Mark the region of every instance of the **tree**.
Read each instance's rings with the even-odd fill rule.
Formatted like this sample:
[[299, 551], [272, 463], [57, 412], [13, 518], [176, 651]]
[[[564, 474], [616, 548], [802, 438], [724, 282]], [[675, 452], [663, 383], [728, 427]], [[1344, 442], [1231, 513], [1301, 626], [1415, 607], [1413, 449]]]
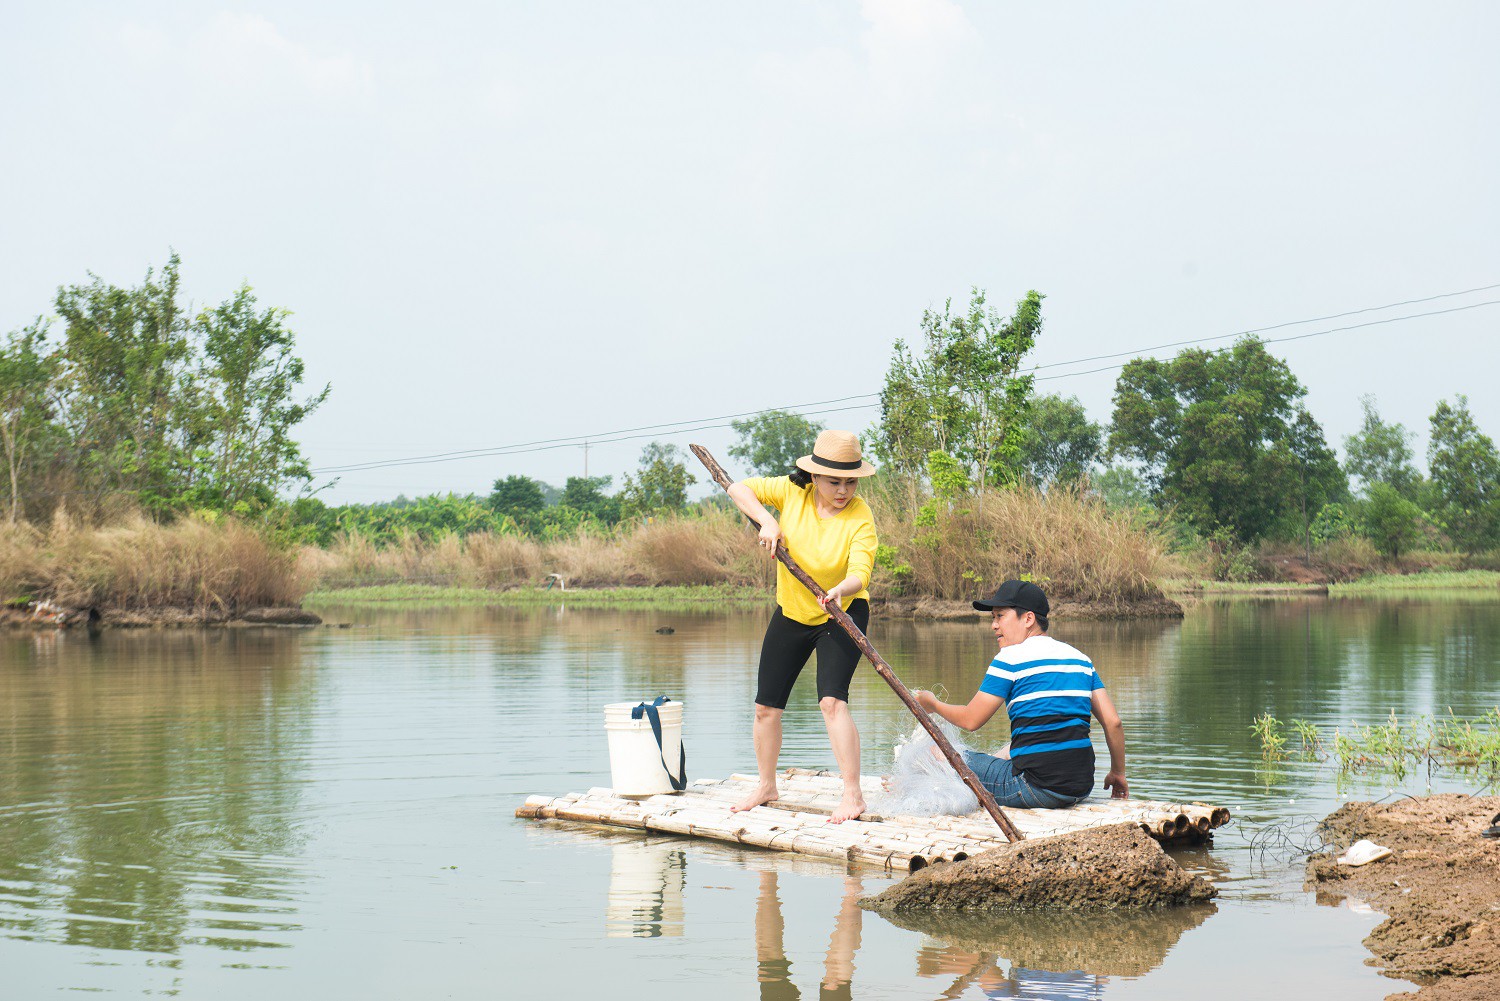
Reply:
[[915, 356], [904, 342], [897, 341], [881, 395], [881, 421], [872, 449], [894, 472], [920, 477], [928, 455], [936, 450], [965, 462], [975, 483], [1005, 484], [1021, 476], [1021, 443], [1033, 382], [1031, 375], [1019, 375], [1021, 360], [1030, 351], [1042, 329], [1041, 293], [1028, 292], [1008, 319], [987, 305], [984, 292], [974, 287], [967, 312], [955, 316], [950, 299], [941, 313], [925, 310], [921, 322], [923, 354]]
[[293, 398], [306, 373], [303, 361], [292, 353], [295, 337], [284, 323], [290, 312], [275, 307], [258, 311], [252, 288], [242, 284], [233, 297], [211, 310], [204, 310], [193, 324], [193, 333], [201, 339], [202, 359], [192, 386], [194, 406], [185, 407], [187, 437], [194, 460], [193, 480], [189, 485], [196, 502], [232, 509], [253, 499], [266, 500], [290, 482], [311, 480], [311, 472], [290, 431], [325, 402], [331, 387], [326, 385], [313, 396], [300, 402]]
[[1438, 503], [1435, 513], [1455, 547], [1470, 555], [1491, 548], [1500, 540], [1500, 456], [1492, 439], [1480, 432], [1469, 409], [1467, 397], [1459, 394], [1454, 405], [1441, 400], [1432, 416], [1428, 460], [1431, 478]]
[[1409, 549], [1421, 535], [1422, 510], [1413, 502], [1403, 497], [1395, 487], [1387, 483], [1376, 482], [1367, 489], [1361, 513], [1365, 533], [1380, 552], [1394, 559], [1399, 557], [1402, 551]]
[[1360, 400], [1364, 415], [1361, 431], [1344, 439], [1346, 459], [1344, 468], [1349, 476], [1358, 479], [1362, 491], [1375, 483], [1387, 483], [1409, 500], [1414, 500], [1422, 479], [1414, 465], [1409, 432], [1400, 424], [1387, 424], [1380, 418], [1373, 395], [1366, 395]]
[[[1260, 340], [1250, 337], [1221, 352], [1187, 349], [1171, 360], [1134, 359], [1125, 366], [1116, 382], [1111, 453], [1140, 462], [1157, 504], [1174, 507], [1186, 521], [1205, 534], [1226, 528], [1242, 543], [1261, 538], [1281, 516], [1299, 505], [1298, 495], [1338, 494], [1342, 474], [1334, 475], [1318, 452], [1321, 431], [1299, 403], [1306, 392], [1285, 363], [1269, 354]], [[1302, 486], [1300, 478], [1318, 481]]]
[[626, 475], [622, 494], [622, 508], [633, 516], [638, 516], [679, 511], [686, 505], [686, 488], [697, 480], [686, 468], [684, 453], [676, 446], [652, 441], [642, 451], [636, 476]]
[[1032, 399], [1020, 443], [1020, 462], [1024, 476], [1043, 488], [1055, 484], [1070, 484], [1082, 479], [1099, 456], [1102, 442], [1102, 430], [1099, 425], [1089, 420], [1081, 402], [1075, 397], [1046, 394]]
[[173, 253], [159, 275], [149, 269], [139, 288], [118, 288], [91, 274], [91, 284], [60, 287], [54, 304], [63, 323], [61, 387], [65, 417], [76, 449], [77, 469], [88, 485], [101, 489], [117, 488], [133, 492], [147, 508], [169, 508], [180, 487], [182, 468], [189, 463], [174, 433], [180, 425], [179, 406], [192, 347], [178, 298], [180, 259]]
[[824, 427], [798, 414], [780, 410], [768, 410], [746, 419], [731, 421], [731, 427], [739, 438], [729, 449], [729, 455], [745, 462], [754, 474], [764, 476], [784, 475], [793, 468], [798, 458], [811, 452], [816, 437]]
[[607, 475], [596, 477], [571, 477], [567, 479], [559, 502], [561, 506], [582, 512], [607, 526], [616, 524], [621, 518], [621, 503], [620, 498], [606, 495], [603, 491], [611, 485], [612, 477]]
[[46, 347], [46, 325], [39, 319], [31, 326], [9, 334], [0, 349], [0, 443], [6, 463], [9, 498], [9, 522], [16, 523], [22, 508], [21, 479], [34, 465], [36, 446], [58, 430], [53, 423], [54, 413], [50, 392], [59, 360]]
[[513, 474], [494, 482], [489, 499], [490, 507], [498, 513], [507, 514], [520, 522], [542, 510], [546, 505], [543, 485], [537, 481], [523, 475]]
[[1326, 439], [1323, 429], [1307, 411], [1299, 407], [1294, 422], [1288, 430], [1287, 445], [1290, 451], [1293, 493], [1290, 499], [1295, 508], [1295, 515], [1307, 556], [1311, 557], [1313, 521], [1325, 506], [1343, 501], [1348, 497], [1347, 479]]
[[1136, 510], [1150, 507], [1150, 491], [1142, 475], [1130, 466], [1113, 465], [1104, 468], [1091, 478], [1091, 486], [1109, 510]]
[[248, 284], [218, 306], [189, 318], [179, 303], [180, 260], [174, 253], [159, 273], [150, 269], [139, 287], [121, 289], [93, 275], [89, 284], [60, 287], [55, 302], [64, 333], [58, 352], [55, 403], [80, 491], [95, 496], [129, 492], [144, 508], [164, 515], [188, 506], [247, 511], [269, 505], [280, 488], [312, 477], [291, 430], [327, 399], [328, 387], [301, 401], [295, 396], [305, 374], [303, 362], [293, 353], [294, 335], [286, 326], [287, 310], [259, 308]]

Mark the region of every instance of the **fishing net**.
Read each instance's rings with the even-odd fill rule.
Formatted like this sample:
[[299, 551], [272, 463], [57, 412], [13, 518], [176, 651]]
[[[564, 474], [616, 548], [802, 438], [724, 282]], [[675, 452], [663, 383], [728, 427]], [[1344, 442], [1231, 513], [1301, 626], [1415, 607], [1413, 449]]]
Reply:
[[[979, 809], [977, 798], [959, 777], [925, 729], [918, 725], [913, 732], [900, 738], [894, 748], [894, 765], [885, 793], [875, 799], [878, 813], [916, 816], [965, 815]], [[958, 729], [936, 716], [931, 716], [961, 756], [966, 747], [958, 738]]]

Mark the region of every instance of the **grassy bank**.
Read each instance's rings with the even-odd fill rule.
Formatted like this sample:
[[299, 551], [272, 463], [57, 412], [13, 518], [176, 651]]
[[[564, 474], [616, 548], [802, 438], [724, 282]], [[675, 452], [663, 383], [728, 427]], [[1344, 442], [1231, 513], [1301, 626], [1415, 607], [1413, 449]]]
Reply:
[[[48, 599], [65, 606], [141, 610], [170, 608], [220, 614], [264, 606], [364, 603], [442, 605], [567, 603], [572, 605], [755, 606], [770, 600], [775, 565], [752, 545], [753, 532], [742, 517], [724, 508], [704, 507], [689, 513], [550, 541], [490, 532], [425, 539], [408, 533], [382, 546], [358, 534], [342, 534], [330, 547], [287, 549], [253, 527], [229, 518], [185, 518], [165, 527], [138, 516], [93, 529], [61, 516], [45, 528], [21, 524], [0, 527], [0, 600]], [[1173, 552], [1165, 535], [1137, 513], [1113, 511], [1077, 492], [1015, 489], [938, 504], [928, 497], [870, 494], [882, 542], [871, 590], [877, 600], [963, 602], [1008, 577], [1029, 575], [1059, 601], [1088, 605], [1094, 615], [1136, 614], [1164, 594], [1203, 595], [1330, 593], [1348, 595], [1451, 589], [1500, 590], [1500, 571], [1453, 570], [1454, 554], [1421, 554], [1378, 568], [1429, 571], [1359, 575], [1348, 548], [1314, 553], [1349, 572], [1340, 583], [1267, 580], [1278, 567], [1304, 572], [1310, 561], [1292, 564], [1286, 556], [1263, 563], [1262, 580], [1208, 581], [1193, 552]]]
[[1168, 595], [1250, 595], [1283, 594], [1291, 595], [1320, 594], [1328, 591], [1328, 585], [1320, 584], [1278, 581], [1264, 581], [1240, 582], [1178, 578], [1161, 581], [1163, 589]]
[[0, 598], [11, 603], [41, 597], [67, 607], [102, 607], [126, 610], [170, 608], [219, 613], [240, 611], [255, 607], [297, 605], [310, 587], [295, 554], [272, 544], [257, 530], [230, 519], [203, 520], [189, 517], [166, 527], [137, 516], [107, 527], [86, 527], [60, 515], [45, 529], [25, 524], [0, 525]]
[[530, 587], [496, 589], [408, 584], [320, 590], [309, 593], [303, 603], [310, 606], [364, 605], [399, 606], [527, 606], [564, 604], [575, 607], [648, 607], [654, 610], [721, 607], [740, 608], [764, 607], [773, 600], [769, 588], [741, 585], [699, 585], [573, 589], [564, 590]]
[[[688, 516], [667, 518], [553, 542], [488, 533], [428, 541], [409, 535], [381, 547], [358, 535], [344, 535], [326, 549], [308, 548], [301, 552], [300, 571], [316, 584], [315, 602], [349, 601], [359, 591], [380, 588], [358, 600], [520, 604], [559, 598], [538, 586], [550, 578], [565, 582], [570, 603], [585, 591], [611, 590], [604, 602], [683, 600], [688, 591], [662, 593], [664, 588], [712, 587], [727, 595], [769, 595], [774, 579], [774, 564], [752, 546], [753, 530], [736, 512], [710, 507]], [[1009, 577], [1028, 574], [1060, 599], [1119, 605], [1162, 596], [1157, 580], [1173, 566], [1164, 538], [1133, 515], [1109, 512], [1100, 502], [1073, 492], [1018, 489], [965, 497], [962, 503], [936, 505], [924, 498], [875, 493], [871, 498], [882, 540], [871, 590], [880, 597], [923, 596], [946, 600], [970, 599]], [[498, 592], [495, 599], [481, 598], [484, 591]], [[712, 590], [703, 601], [718, 600]]]
[[1329, 593], [1340, 594], [1375, 593], [1428, 590], [1451, 590], [1500, 589], [1500, 572], [1488, 570], [1469, 570], [1465, 571], [1436, 571], [1407, 574], [1376, 574], [1345, 583], [1330, 585]]
[[395, 584], [497, 590], [543, 586], [558, 579], [569, 589], [706, 585], [769, 586], [774, 578], [772, 566], [746, 542], [745, 521], [717, 507], [692, 517], [665, 518], [608, 531], [581, 531], [570, 538], [545, 542], [527, 536], [486, 532], [428, 540], [407, 534], [382, 547], [362, 535], [343, 533], [327, 548], [304, 547], [300, 552], [299, 568], [322, 591]]

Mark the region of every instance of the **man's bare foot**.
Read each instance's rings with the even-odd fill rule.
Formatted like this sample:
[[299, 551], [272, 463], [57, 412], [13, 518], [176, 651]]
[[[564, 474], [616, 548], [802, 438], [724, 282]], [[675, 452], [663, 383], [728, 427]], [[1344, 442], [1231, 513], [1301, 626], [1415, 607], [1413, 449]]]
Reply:
[[862, 795], [845, 792], [838, 806], [830, 816], [830, 823], [839, 824], [851, 819], [855, 819], [862, 815], [867, 808]]
[[778, 786], [773, 782], [768, 784], [764, 783], [758, 785], [752, 794], [737, 804], [731, 807], [731, 812], [742, 812], [775, 800], [778, 795]]

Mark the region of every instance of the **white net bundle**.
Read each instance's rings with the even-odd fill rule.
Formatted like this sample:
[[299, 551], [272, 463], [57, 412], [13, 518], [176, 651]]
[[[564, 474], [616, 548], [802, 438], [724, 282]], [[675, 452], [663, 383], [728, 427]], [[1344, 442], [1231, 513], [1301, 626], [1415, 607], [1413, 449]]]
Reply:
[[[914, 732], [899, 739], [894, 748], [895, 760], [885, 793], [877, 798], [875, 809], [878, 813], [917, 816], [964, 815], [979, 809], [977, 798], [963, 782], [923, 727], [917, 726]], [[958, 729], [935, 715], [931, 717], [961, 756], [966, 747], [958, 738]]]

